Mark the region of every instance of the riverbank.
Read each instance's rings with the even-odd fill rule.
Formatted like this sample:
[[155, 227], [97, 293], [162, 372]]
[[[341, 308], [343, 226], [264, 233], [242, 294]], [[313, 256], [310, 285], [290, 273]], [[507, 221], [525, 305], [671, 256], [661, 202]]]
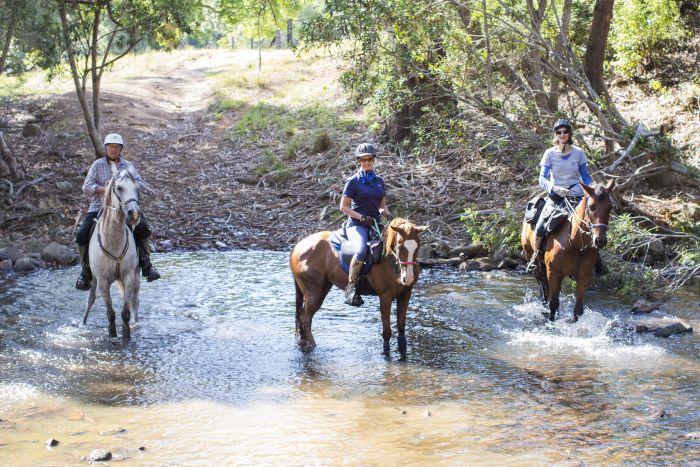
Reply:
[[[371, 117], [351, 103], [337, 82], [344, 65], [329, 57], [297, 57], [286, 51], [264, 51], [259, 69], [257, 51], [189, 50], [129, 56], [104, 78], [102, 131], [121, 133], [125, 138], [124, 157], [132, 161], [153, 189], [144, 195], [142, 207], [152, 226], [155, 251], [214, 249], [258, 249], [289, 250], [295, 242], [314, 231], [337, 228], [343, 220], [338, 207], [343, 179], [356, 169], [352, 151], [360, 141], [376, 141]], [[423, 156], [399, 146], [384, 145], [377, 165], [388, 185], [388, 202], [393, 213], [431, 226], [424, 236], [426, 262], [448, 262], [468, 268], [516, 267], [520, 261], [516, 238], [511, 237], [506, 245], [487, 241], [492, 232], [483, 232], [482, 218], [500, 230], [517, 228], [525, 201], [538, 189], [534, 183], [542, 147], [507, 134], [498, 123], [475, 117], [463, 150]], [[6, 207], [0, 217], [0, 269], [25, 271], [49, 266], [76, 263], [74, 235], [88, 204], [80, 189], [86, 172], [94, 158], [70, 81], [48, 83], [28, 81], [6, 102], [5, 135], [26, 171], [26, 178], [3, 194]], [[677, 174], [623, 195], [619, 201], [628, 206], [634, 201], [637, 212], [666, 225], [700, 198], [700, 186], [691, 180], [683, 181], [684, 193], [676, 192]], [[487, 250], [474, 257], [491, 258], [478, 264], [459, 260], [459, 250], [483, 239]], [[670, 245], [658, 241], [653, 255], [644, 255], [641, 262], [657, 261], [661, 264], [673, 256]], [[688, 137], [691, 123], [679, 112], [677, 119], [684, 122], [679, 134]], [[673, 102], [652, 96], [657, 113]], [[475, 222], [466, 227], [461, 217], [467, 209]], [[35, 136], [21, 136], [27, 123], [33, 127]], [[49, 94], [26, 94], [30, 90], [47, 89]], [[628, 85], [624, 92], [634, 96]]]

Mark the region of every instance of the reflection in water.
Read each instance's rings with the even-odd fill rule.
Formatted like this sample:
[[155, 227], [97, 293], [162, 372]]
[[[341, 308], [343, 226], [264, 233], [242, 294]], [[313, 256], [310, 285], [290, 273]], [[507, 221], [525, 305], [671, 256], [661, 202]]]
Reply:
[[[404, 361], [395, 350], [388, 358], [382, 354], [381, 325], [377, 299], [370, 296], [362, 309], [345, 307], [340, 291], [332, 291], [313, 323], [318, 346], [313, 352], [300, 351], [294, 344], [294, 290], [285, 252], [236, 252], [211, 254], [187, 253], [158, 256], [164, 279], [141, 287], [141, 322], [134, 327], [131, 342], [108, 338], [103, 304], [98, 302], [86, 327], [79, 326], [86, 295], [72, 288], [74, 270], [43, 271], [0, 286], [0, 460], [8, 464], [76, 463], [96, 447], [110, 448], [117, 459], [131, 458], [144, 463], [303, 463], [528, 464], [589, 462], [610, 464], [632, 462], [689, 463], [700, 456], [700, 443], [685, 435], [699, 427], [700, 351], [697, 334], [662, 340], [629, 331], [625, 306], [591, 291], [584, 317], [576, 324], [566, 322], [573, 306], [571, 295], [563, 295], [559, 320], [550, 324], [528, 290], [536, 288], [530, 278], [497, 273], [482, 275], [438, 269], [424, 271], [409, 308], [407, 332], [410, 352]], [[697, 296], [668, 303], [665, 310], [697, 326]], [[42, 442], [53, 436], [61, 443], [47, 451]], [[671, 415], [663, 418], [653, 415], [661, 408]]]

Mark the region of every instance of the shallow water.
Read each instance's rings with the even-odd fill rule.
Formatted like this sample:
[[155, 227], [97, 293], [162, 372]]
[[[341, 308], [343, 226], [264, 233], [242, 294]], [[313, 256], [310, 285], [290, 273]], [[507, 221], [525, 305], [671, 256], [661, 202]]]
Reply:
[[[80, 326], [86, 293], [73, 290], [77, 269], [40, 272], [0, 283], [0, 464], [77, 464], [95, 448], [110, 449], [123, 464], [427, 464], [610, 464], [699, 464], [700, 438], [687, 435], [700, 430], [700, 342], [696, 333], [662, 339], [629, 331], [629, 306], [590, 290], [584, 316], [576, 325], [567, 322], [574, 308], [570, 291], [565, 290], [558, 320], [550, 325], [543, 316], [544, 308], [531, 297], [536, 285], [531, 277], [502, 273], [463, 273], [448, 269], [424, 270], [410, 305], [407, 329], [409, 355], [404, 359], [393, 349], [389, 357], [382, 355], [381, 324], [376, 297], [368, 297], [364, 308], [345, 307], [340, 290], [332, 291], [313, 321], [317, 349], [303, 353], [294, 343], [294, 290], [285, 252], [236, 251], [225, 253], [180, 253], [156, 256], [163, 280], [142, 284], [140, 319], [128, 343], [108, 338], [104, 307], [99, 297], [86, 327]], [[681, 318], [698, 330], [700, 296], [688, 290], [664, 305], [662, 314]], [[43, 443], [53, 436], [60, 444], [49, 450]]]

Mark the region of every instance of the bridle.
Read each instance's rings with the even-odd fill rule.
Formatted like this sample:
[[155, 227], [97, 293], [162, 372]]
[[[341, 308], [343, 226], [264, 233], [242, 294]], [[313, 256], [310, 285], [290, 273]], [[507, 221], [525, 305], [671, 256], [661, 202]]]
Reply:
[[[98, 222], [97, 237], [98, 244], [103, 254], [116, 263], [116, 274], [118, 278], [120, 275], [120, 265], [128, 250], [130, 233], [129, 227], [126, 224], [124, 227], [126, 231], [125, 242], [123, 249], [118, 257], [110, 253], [103, 245], [101, 237], [102, 224]], [[124, 202], [119, 195], [114, 187], [117, 180], [116, 178], [112, 181], [110, 189], [111, 193], [115, 195], [121, 205], [125, 208], [129, 203], [134, 202], [138, 205], [140, 198], [138, 188], [137, 190], [137, 198], [131, 198]], [[122, 213], [124, 217], [126, 213], [122, 209]], [[116, 208], [109, 207], [116, 210]]]
[[119, 202], [125, 207], [129, 204], [129, 203], [134, 202], [138, 205], [140, 201], [140, 194], [138, 189], [136, 190], [137, 194], [137, 198], [131, 198], [127, 200], [124, 202], [119, 195], [114, 187], [116, 182], [120, 179], [116, 178], [111, 185], [111, 193], [115, 195]]
[[[608, 224], [602, 223], [593, 223], [590, 218], [589, 211], [589, 206], [590, 194], [585, 194], [585, 204], [583, 218], [580, 218], [577, 213], [575, 207], [572, 207], [567, 198], [567, 203], [572, 211], [571, 215], [577, 222], [582, 235], [583, 236], [587, 235], [589, 238], [589, 242], [584, 239], [581, 251], [583, 251], [592, 246], [587, 244], [593, 240], [593, 236], [592, 232], [594, 228], [608, 229]], [[573, 247], [572, 239], [570, 236], [569, 241]], [[585, 225], [586, 229], [583, 228]]]

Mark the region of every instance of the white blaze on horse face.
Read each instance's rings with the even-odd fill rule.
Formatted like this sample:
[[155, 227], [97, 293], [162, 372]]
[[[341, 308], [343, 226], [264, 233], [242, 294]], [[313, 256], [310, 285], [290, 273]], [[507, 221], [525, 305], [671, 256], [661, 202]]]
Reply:
[[[404, 285], [409, 286], [413, 283], [414, 279], [414, 269], [413, 264], [409, 264], [405, 265], [402, 265], [401, 272], [401, 281]], [[415, 240], [410, 239], [405, 241], [404, 246], [407, 251], [407, 262], [412, 263], [418, 244]]]

